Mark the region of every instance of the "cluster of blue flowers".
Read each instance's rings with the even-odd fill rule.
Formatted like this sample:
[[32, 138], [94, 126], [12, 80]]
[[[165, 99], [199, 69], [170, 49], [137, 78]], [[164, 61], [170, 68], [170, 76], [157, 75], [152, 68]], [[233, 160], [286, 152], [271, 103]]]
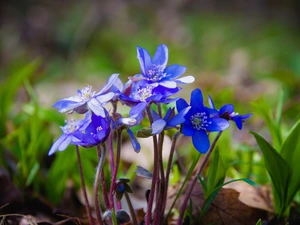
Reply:
[[[211, 98], [209, 97], [210, 107], [204, 106], [202, 93], [199, 89], [195, 89], [191, 94], [190, 105], [182, 98], [174, 97], [182, 88], [178, 85], [191, 83], [195, 80], [193, 76], [179, 77], [186, 71], [186, 67], [176, 64], [167, 66], [168, 58], [168, 49], [166, 45], [159, 45], [153, 58], [146, 49], [137, 46], [137, 57], [139, 61], [141, 72], [129, 78], [125, 84], [118, 78], [118, 74], [111, 75], [104, 87], [97, 93], [93, 91], [91, 85], [78, 90], [76, 95], [56, 102], [53, 107], [57, 108], [59, 112], [70, 114], [74, 112], [85, 115], [84, 120], [69, 120], [65, 126], [61, 128], [63, 133], [55, 142], [49, 151], [49, 155], [53, 154], [56, 150], [62, 151], [70, 144], [86, 147], [92, 147], [105, 142], [109, 135], [111, 130], [126, 126], [134, 148], [138, 152], [140, 147], [130, 127], [140, 124], [144, 118], [148, 109], [151, 113], [152, 121], [151, 127], [153, 136], [167, 129], [181, 126], [181, 132], [186, 136], [191, 136], [193, 144], [198, 151], [202, 153], [206, 153], [210, 145], [208, 136], [209, 132], [215, 132], [222, 131], [229, 127], [229, 120], [234, 121], [239, 129], [242, 129], [242, 125], [243, 121], [251, 116], [251, 114], [241, 115], [235, 114], [233, 104], [225, 105], [217, 111]], [[111, 112], [104, 106], [109, 103], [116, 104], [117, 101], [130, 107], [129, 117], [115, 116], [115, 112]], [[177, 115], [174, 108], [170, 108], [163, 117], [153, 110], [149, 109], [151, 104], [167, 104], [176, 101]]]

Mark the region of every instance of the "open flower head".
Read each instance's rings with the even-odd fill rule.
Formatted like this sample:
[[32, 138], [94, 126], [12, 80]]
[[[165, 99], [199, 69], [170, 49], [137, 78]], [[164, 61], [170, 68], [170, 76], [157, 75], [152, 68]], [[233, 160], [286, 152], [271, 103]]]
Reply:
[[153, 87], [146, 80], [141, 80], [136, 82], [128, 81], [129, 84], [125, 84], [126, 88], [123, 93], [120, 93], [120, 100], [125, 104], [133, 108], [130, 111], [130, 116], [134, 118], [141, 114], [149, 103], [164, 103], [166, 104], [177, 100], [179, 98], [169, 98], [179, 92], [180, 88], [179, 87], [173, 88], [168, 88], [161, 86]]
[[75, 143], [83, 147], [91, 147], [99, 145], [99, 144], [105, 142], [108, 137], [110, 133], [110, 124], [111, 120], [106, 111], [106, 117], [98, 116], [94, 114], [92, 114], [90, 123], [89, 124], [82, 132], [77, 132], [74, 136], [79, 140]]
[[74, 136], [78, 133], [81, 133], [89, 124], [91, 120], [90, 114], [87, 114], [84, 120], [77, 120], [73, 119], [66, 121], [66, 125], [61, 127], [61, 129], [63, 133], [54, 143], [51, 148], [48, 154], [49, 155], [51, 155], [56, 152], [56, 150], [62, 151], [66, 149], [70, 144], [76, 144], [77, 141], [78, 143], [78, 139]]
[[163, 45], [159, 45], [153, 58], [152, 58], [147, 50], [138, 46], [137, 49], [137, 57], [139, 61], [141, 70], [141, 74], [139, 74], [133, 77], [133, 80], [145, 79], [153, 85], [159, 85], [164, 86], [168, 88], [176, 88], [178, 84], [185, 84], [194, 82], [194, 76], [189, 76], [178, 78], [180, 76], [186, 71], [186, 67], [177, 64], [171, 65], [167, 67], [168, 57], [168, 49], [166, 45], [162, 44]]
[[95, 115], [105, 117], [105, 110], [103, 106], [115, 96], [114, 92], [109, 92], [109, 90], [116, 81], [118, 77], [118, 74], [114, 74], [110, 76], [110, 77], [104, 87], [97, 93], [93, 91], [91, 86], [87, 86], [80, 90], [78, 90], [76, 95], [71, 97], [60, 100], [53, 105], [53, 107], [57, 108], [59, 112], [63, 113], [67, 113], [69, 114], [75, 111], [80, 114], [84, 114], [90, 109]]
[[211, 97], [209, 95], [209, 103], [212, 110], [211, 112], [215, 115], [221, 118], [225, 119], [229, 121], [230, 120], [234, 121], [238, 129], [241, 130], [243, 126], [243, 122], [246, 122], [244, 121], [252, 116], [252, 114], [250, 114], [239, 115], [239, 113], [235, 112], [234, 111], [234, 106], [231, 104], [226, 104], [221, 107], [220, 110], [217, 110]]
[[[200, 89], [195, 89], [191, 94], [190, 104], [191, 108], [185, 116], [185, 120], [182, 125], [181, 132], [186, 136], [191, 136], [194, 147], [201, 153], [204, 154], [209, 150], [210, 144], [208, 134], [210, 132], [217, 132], [222, 131], [229, 127], [229, 122], [223, 118], [215, 117], [211, 116], [209, 110], [204, 106], [202, 94]], [[180, 99], [176, 102], [177, 110], [180, 111], [189, 106], [184, 99]]]

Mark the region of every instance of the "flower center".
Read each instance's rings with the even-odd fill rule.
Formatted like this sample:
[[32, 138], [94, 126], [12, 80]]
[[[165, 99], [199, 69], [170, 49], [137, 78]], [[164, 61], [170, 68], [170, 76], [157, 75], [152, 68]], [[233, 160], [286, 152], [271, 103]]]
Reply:
[[166, 73], [164, 73], [164, 67], [160, 65], [157, 65], [153, 64], [152, 67], [149, 68], [147, 72], [148, 77], [147, 80], [156, 81], [160, 80], [166, 76]]
[[83, 100], [87, 101], [88, 100], [89, 100], [94, 96], [96, 92], [93, 92], [92, 90], [92, 86], [87, 86], [82, 89], [77, 91], [77, 96]]
[[195, 114], [190, 117], [190, 120], [192, 124], [193, 128], [198, 130], [203, 129], [205, 130], [208, 125], [208, 124], [212, 123], [207, 121], [208, 117], [206, 113], [207, 112], [200, 112]]
[[63, 133], [68, 134], [69, 134], [78, 130], [79, 128], [77, 121], [75, 119], [71, 119], [64, 122], [66, 122], [66, 125], [61, 127], [61, 128], [63, 132]]
[[139, 100], [143, 102], [145, 102], [147, 98], [150, 98], [148, 97], [152, 96], [152, 87], [150, 86], [146, 86], [148, 87], [145, 87], [141, 89], [136, 92], [134, 97]]

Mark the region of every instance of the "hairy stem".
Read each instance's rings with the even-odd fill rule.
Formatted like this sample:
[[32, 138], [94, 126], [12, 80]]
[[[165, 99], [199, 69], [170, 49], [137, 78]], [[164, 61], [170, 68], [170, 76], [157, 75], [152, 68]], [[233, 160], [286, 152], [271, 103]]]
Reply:
[[110, 208], [113, 209], [114, 207], [114, 192], [117, 178], [117, 174], [120, 162], [121, 142], [121, 136], [122, 130], [119, 129], [117, 132], [117, 144], [116, 161], [114, 167], [112, 178], [112, 180], [110, 190]]
[[101, 211], [99, 201], [99, 188], [101, 180], [101, 173], [105, 158], [106, 154], [106, 148], [103, 148], [101, 153], [101, 147], [99, 146], [97, 146], [97, 150], [99, 159], [98, 164], [96, 170], [96, 172], [94, 184], [94, 197], [96, 214], [99, 224], [103, 224], [102, 221]]
[[181, 225], [183, 218], [184, 212], [186, 208], [188, 202], [193, 189], [198, 178], [198, 175], [203, 171], [204, 167], [208, 160], [219, 138], [222, 133], [222, 131], [218, 133], [208, 151], [206, 154], [204, 159], [202, 163], [198, 169], [194, 177], [186, 195], [183, 203], [180, 208], [179, 213], [180, 211], [179, 217], [177, 221], [177, 225]]
[[[100, 174], [100, 178], [102, 185], [102, 193], [104, 201], [106, 208], [108, 208], [110, 207], [108, 195], [107, 188], [106, 184], [105, 179], [103, 168], [102, 167]], [[104, 156], [105, 157], [107, 151], [106, 149], [106, 145], [104, 144], [100, 145], [98, 145], [97, 148], [97, 153], [99, 162], [101, 159], [102, 153]], [[102, 151], [103, 148], [103, 153]], [[101, 148], [102, 146], [102, 150]]]
[[173, 135], [172, 141], [168, 163], [166, 172], [165, 185], [165, 192], [162, 201], [162, 207], [161, 211], [164, 212], [165, 210], [167, 199], [167, 194], [169, 182], [169, 178], [171, 170], [173, 158], [174, 153], [176, 145], [177, 140], [180, 134], [181, 134], [180, 130]]
[[128, 193], [126, 191], [124, 192], [125, 196], [128, 206], [128, 207], [130, 211], [131, 216], [133, 223], [133, 225], [138, 225], [138, 222], [136, 216], [135, 211], [133, 207]]
[[158, 197], [156, 200], [156, 207], [157, 205], [154, 215], [154, 224], [161, 224], [161, 223], [163, 220], [164, 211], [163, 210], [163, 201], [165, 194], [166, 196], [165, 183], [165, 176], [164, 171], [162, 154], [163, 152], [164, 132], [163, 132], [159, 134], [158, 145], [158, 159], [159, 165], [160, 179], [158, 180], [157, 187], [158, 193]]
[[85, 203], [85, 206], [89, 222], [92, 225], [94, 225], [94, 221], [93, 220], [89, 203], [86, 190], [84, 178], [82, 166], [80, 155], [80, 153], [78, 145], [74, 145], [76, 146], [76, 150], [78, 162], [79, 169], [81, 182], [83, 194], [84, 199]]
[[[154, 154], [154, 168], [150, 192], [149, 198], [147, 211], [146, 216], [145, 225], [150, 225], [152, 217], [152, 208], [154, 200], [156, 187], [156, 183], [157, 183], [159, 179], [158, 174], [159, 165], [158, 156], [158, 149], [157, 136], [155, 135], [153, 136]], [[153, 122], [153, 120], [150, 107], [147, 107], [147, 112], [151, 125]]]

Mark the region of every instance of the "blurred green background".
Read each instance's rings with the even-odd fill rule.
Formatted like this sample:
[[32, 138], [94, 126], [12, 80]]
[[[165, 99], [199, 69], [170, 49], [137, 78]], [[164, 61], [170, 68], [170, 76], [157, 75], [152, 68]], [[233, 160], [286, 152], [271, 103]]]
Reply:
[[[197, 87], [201, 88], [206, 97], [209, 93], [213, 98], [217, 107], [227, 103], [234, 103], [237, 112], [255, 114], [247, 123], [245, 129], [255, 130], [270, 138], [276, 136], [269, 131], [278, 103], [282, 113], [282, 136], [300, 117], [300, 35], [300, 4], [296, 1], [269, 1], [265, 0], [247, 1], [230, 0], [226, 1], [135, 0], [131, 1], [114, 0], [108, 1], [28, 1], [9, 1], [1, 3], [0, 56], [0, 117], [1, 121], [0, 130], [0, 164], [9, 170], [14, 181], [20, 187], [33, 187], [38, 191], [47, 193], [53, 202], [58, 202], [64, 190], [66, 181], [70, 176], [79, 187], [79, 179], [74, 151], [67, 151], [57, 154], [57, 158], [46, 158], [52, 143], [60, 134], [59, 125], [63, 125], [64, 117], [51, 108], [52, 104], [59, 99], [73, 95], [76, 91], [89, 84], [98, 91], [111, 73], [119, 73], [123, 81], [139, 72], [139, 65], [136, 56], [136, 45], [144, 47], [153, 55], [158, 45], [164, 43], [169, 47], [169, 64], [180, 64], [188, 67], [186, 74], [195, 76], [196, 80], [192, 85], [186, 85], [179, 95], [188, 99], [191, 90]], [[233, 127], [222, 140], [223, 146], [244, 152], [226, 154], [223, 159], [229, 163], [244, 164], [244, 167], [235, 166], [230, 175], [235, 177], [235, 171], [262, 183], [266, 182], [266, 177], [260, 177], [258, 170], [262, 170], [263, 166], [253, 170], [251, 164], [260, 161], [253, 153], [254, 139], [246, 132], [237, 134]], [[88, 183], [92, 183], [96, 159], [94, 151], [85, 151], [85, 165]], [[239, 147], [230, 142], [233, 133], [234, 143], [239, 142]], [[59, 175], [59, 183], [54, 183]], [[47, 187], [42, 184], [46, 179]], [[75, 157], [66, 158], [70, 154]], [[265, 169], [261, 174], [266, 175]]]

